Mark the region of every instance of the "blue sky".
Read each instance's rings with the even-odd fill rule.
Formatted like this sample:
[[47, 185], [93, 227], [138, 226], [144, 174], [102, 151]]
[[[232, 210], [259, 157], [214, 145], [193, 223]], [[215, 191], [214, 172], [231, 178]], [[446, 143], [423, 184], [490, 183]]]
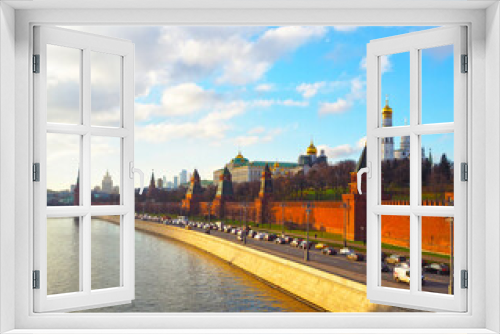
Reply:
[[[371, 40], [421, 30], [429, 27], [329, 27], [313, 26], [261, 27], [76, 27], [76, 29], [130, 40], [136, 44], [136, 127], [135, 166], [145, 171], [149, 178], [152, 168], [157, 178], [166, 175], [169, 181], [183, 169], [191, 171], [197, 167], [203, 179], [211, 179], [213, 170], [222, 167], [241, 150], [244, 156], [251, 160], [296, 161], [299, 154], [303, 154], [312, 138], [318, 148], [324, 149], [331, 162], [358, 158], [366, 132], [366, 71], [364, 59], [367, 44]], [[452, 121], [453, 103], [453, 60], [450, 46], [424, 52], [422, 57], [423, 75], [423, 123]], [[388, 94], [394, 113], [394, 125], [403, 125], [408, 116], [409, 94], [407, 54], [391, 55], [383, 61], [382, 95]], [[432, 146], [435, 156], [451, 149], [450, 135], [424, 138], [424, 145]], [[99, 184], [102, 176], [94, 175], [92, 184]]]

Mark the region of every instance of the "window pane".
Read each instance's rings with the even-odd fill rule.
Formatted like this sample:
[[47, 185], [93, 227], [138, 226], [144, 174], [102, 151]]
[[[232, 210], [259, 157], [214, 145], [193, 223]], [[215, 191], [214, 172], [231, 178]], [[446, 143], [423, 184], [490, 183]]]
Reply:
[[47, 218], [47, 294], [59, 294], [80, 291], [79, 275], [80, 271], [79, 261], [80, 257], [80, 231], [81, 219], [78, 217], [71, 217], [67, 218]]
[[47, 206], [65, 206], [80, 205], [80, 188], [79, 179], [80, 157], [80, 147], [81, 137], [77, 135], [61, 134], [57, 134], [47, 133], [47, 163], [46, 167], [47, 189]]
[[401, 138], [391, 137], [381, 138], [381, 155], [382, 159], [381, 164], [382, 189], [381, 190], [382, 197], [381, 198], [383, 205], [409, 205], [410, 195], [410, 162], [409, 158], [410, 146], [410, 139], [407, 135]]
[[421, 217], [421, 221], [422, 267], [422, 271], [425, 275], [425, 279], [422, 285], [422, 291], [432, 292], [446, 294], [453, 294], [453, 217]]
[[432, 135], [423, 135], [421, 140], [422, 144], [422, 205], [445, 206], [453, 206], [454, 200], [454, 164], [453, 160], [454, 138], [454, 134], [436, 134]]
[[381, 286], [404, 289], [409, 289], [410, 279], [410, 268], [409, 264], [410, 244], [410, 216], [392, 216], [386, 215], [381, 217], [381, 224], [382, 274], [382, 279]]
[[92, 205], [119, 205], [120, 203], [121, 158], [121, 138], [101, 137], [94, 136], [91, 140], [91, 167]]
[[401, 126], [406, 125], [409, 120], [410, 106], [410, 59], [409, 52], [389, 55], [380, 57], [381, 89], [382, 112], [381, 119], [381, 127]]
[[91, 224], [92, 271], [92, 280], [91, 287], [93, 290], [120, 286], [120, 233], [120, 216], [100, 216], [92, 217]]
[[120, 127], [121, 91], [121, 61], [122, 57], [115, 55], [96, 52], [91, 52], [91, 125], [96, 126]]
[[453, 45], [449, 45], [420, 50], [421, 60], [421, 116], [423, 124], [433, 123], [450, 122], [454, 122], [454, 68]]
[[80, 103], [81, 59], [82, 50], [52, 45], [47, 45], [47, 122], [59, 123], [80, 124], [81, 120]]

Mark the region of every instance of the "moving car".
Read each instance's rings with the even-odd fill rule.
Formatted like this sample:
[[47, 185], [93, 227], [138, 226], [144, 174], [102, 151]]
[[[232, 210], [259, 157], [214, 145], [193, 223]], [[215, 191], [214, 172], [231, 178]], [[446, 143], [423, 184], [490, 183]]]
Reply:
[[347, 255], [355, 251], [353, 251], [353, 250], [347, 247], [345, 247], [339, 250], [339, 252], [340, 255]]
[[359, 253], [352, 252], [346, 255], [346, 256], [348, 260], [353, 261], [363, 261], [365, 257], [364, 255]]
[[319, 243], [315, 245], [315, 248], [318, 249], [322, 249], [326, 247], [327, 247], [327, 245], [323, 243]]
[[441, 263], [432, 263], [423, 267], [424, 271], [425, 272], [434, 273], [440, 275], [449, 275], [450, 273], [450, 269], [448, 265]]
[[337, 253], [337, 252], [334, 248], [330, 247], [326, 247], [322, 249], [321, 252], [324, 255], [336, 255]]
[[290, 245], [294, 247], [298, 247], [302, 241], [302, 239], [296, 238], [292, 240], [290, 244]]
[[[410, 267], [408, 264], [404, 263], [396, 266], [393, 273], [393, 277], [396, 282], [402, 282], [410, 284]], [[422, 275], [422, 285], [426, 284], [425, 283], [425, 278], [423, 274]]]
[[381, 271], [384, 272], [388, 272], [390, 271], [390, 267], [383, 261], [381, 261]]
[[406, 257], [395, 254], [393, 254], [391, 255], [385, 259], [386, 263], [391, 264], [396, 264], [406, 262]]
[[277, 238], [273, 241], [277, 244], [284, 244], [286, 243], [284, 238], [279, 237]]
[[276, 239], [278, 237], [274, 234], [270, 233], [271, 234], [267, 234], [264, 236], [264, 240], [268, 241], [272, 241]]
[[254, 238], [254, 239], [259, 240], [263, 240], [264, 238], [264, 233], [259, 233], [255, 235]]
[[313, 244], [312, 242], [303, 240], [302, 243], [301, 241], [298, 247], [302, 249], [307, 249], [305, 248], [311, 249], [311, 248]]

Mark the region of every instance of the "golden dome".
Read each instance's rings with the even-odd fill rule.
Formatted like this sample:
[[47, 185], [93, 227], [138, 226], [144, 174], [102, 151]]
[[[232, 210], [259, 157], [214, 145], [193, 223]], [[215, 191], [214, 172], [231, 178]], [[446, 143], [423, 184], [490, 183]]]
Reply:
[[277, 160], [274, 164], [274, 168], [278, 168], [280, 166]]
[[241, 153], [241, 151], [239, 151], [237, 157], [236, 155], [236, 159], [244, 159], [244, 157]]
[[390, 107], [388, 103], [388, 99], [386, 99], [386, 104], [382, 110], [383, 117], [392, 115], [392, 111], [393, 112], [391, 107]]
[[307, 155], [315, 155], [317, 154], [317, 150], [313, 143], [312, 139], [311, 142], [308, 148], [307, 149]]

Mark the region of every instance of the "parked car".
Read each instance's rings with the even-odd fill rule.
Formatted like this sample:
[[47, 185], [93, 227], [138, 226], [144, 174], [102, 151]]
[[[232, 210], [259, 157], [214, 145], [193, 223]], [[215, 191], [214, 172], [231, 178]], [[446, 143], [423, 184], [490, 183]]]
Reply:
[[278, 237], [273, 241], [277, 244], [284, 244], [286, 243], [284, 238]]
[[353, 251], [353, 250], [347, 247], [345, 247], [341, 249], [340, 248], [339, 253], [340, 255], [344, 255], [345, 256], [355, 251]]
[[276, 234], [269, 233], [271, 234], [267, 234], [264, 236], [264, 240], [269, 241], [273, 241], [277, 238]]
[[346, 256], [348, 260], [353, 261], [363, 261], [365, 257], [364, 255], [359, 253], [353, 252], [352, 252], [347, 255]]
[[324, 255], [336, 255], [337, 253], [337, 252], [334, 248], [330, 247], [326, 247], [322, 249], [321, 252]]
[[434, 273], [440, 275], [449, 275], [450, 273], [450, 269], [448, 265], [441, 263], [432, 263], [423, 267], [424, 271], [425, 272]]
[[327, 245], [323, 243], [317, 243], [315, 246], [316, 249], [322, 249], [326, 247], [327, 247]]
[[302, 239], [296, 238], [294, 239], [290, 242], [290, 245], [294, 247], [298, 247], [302, 241]]

